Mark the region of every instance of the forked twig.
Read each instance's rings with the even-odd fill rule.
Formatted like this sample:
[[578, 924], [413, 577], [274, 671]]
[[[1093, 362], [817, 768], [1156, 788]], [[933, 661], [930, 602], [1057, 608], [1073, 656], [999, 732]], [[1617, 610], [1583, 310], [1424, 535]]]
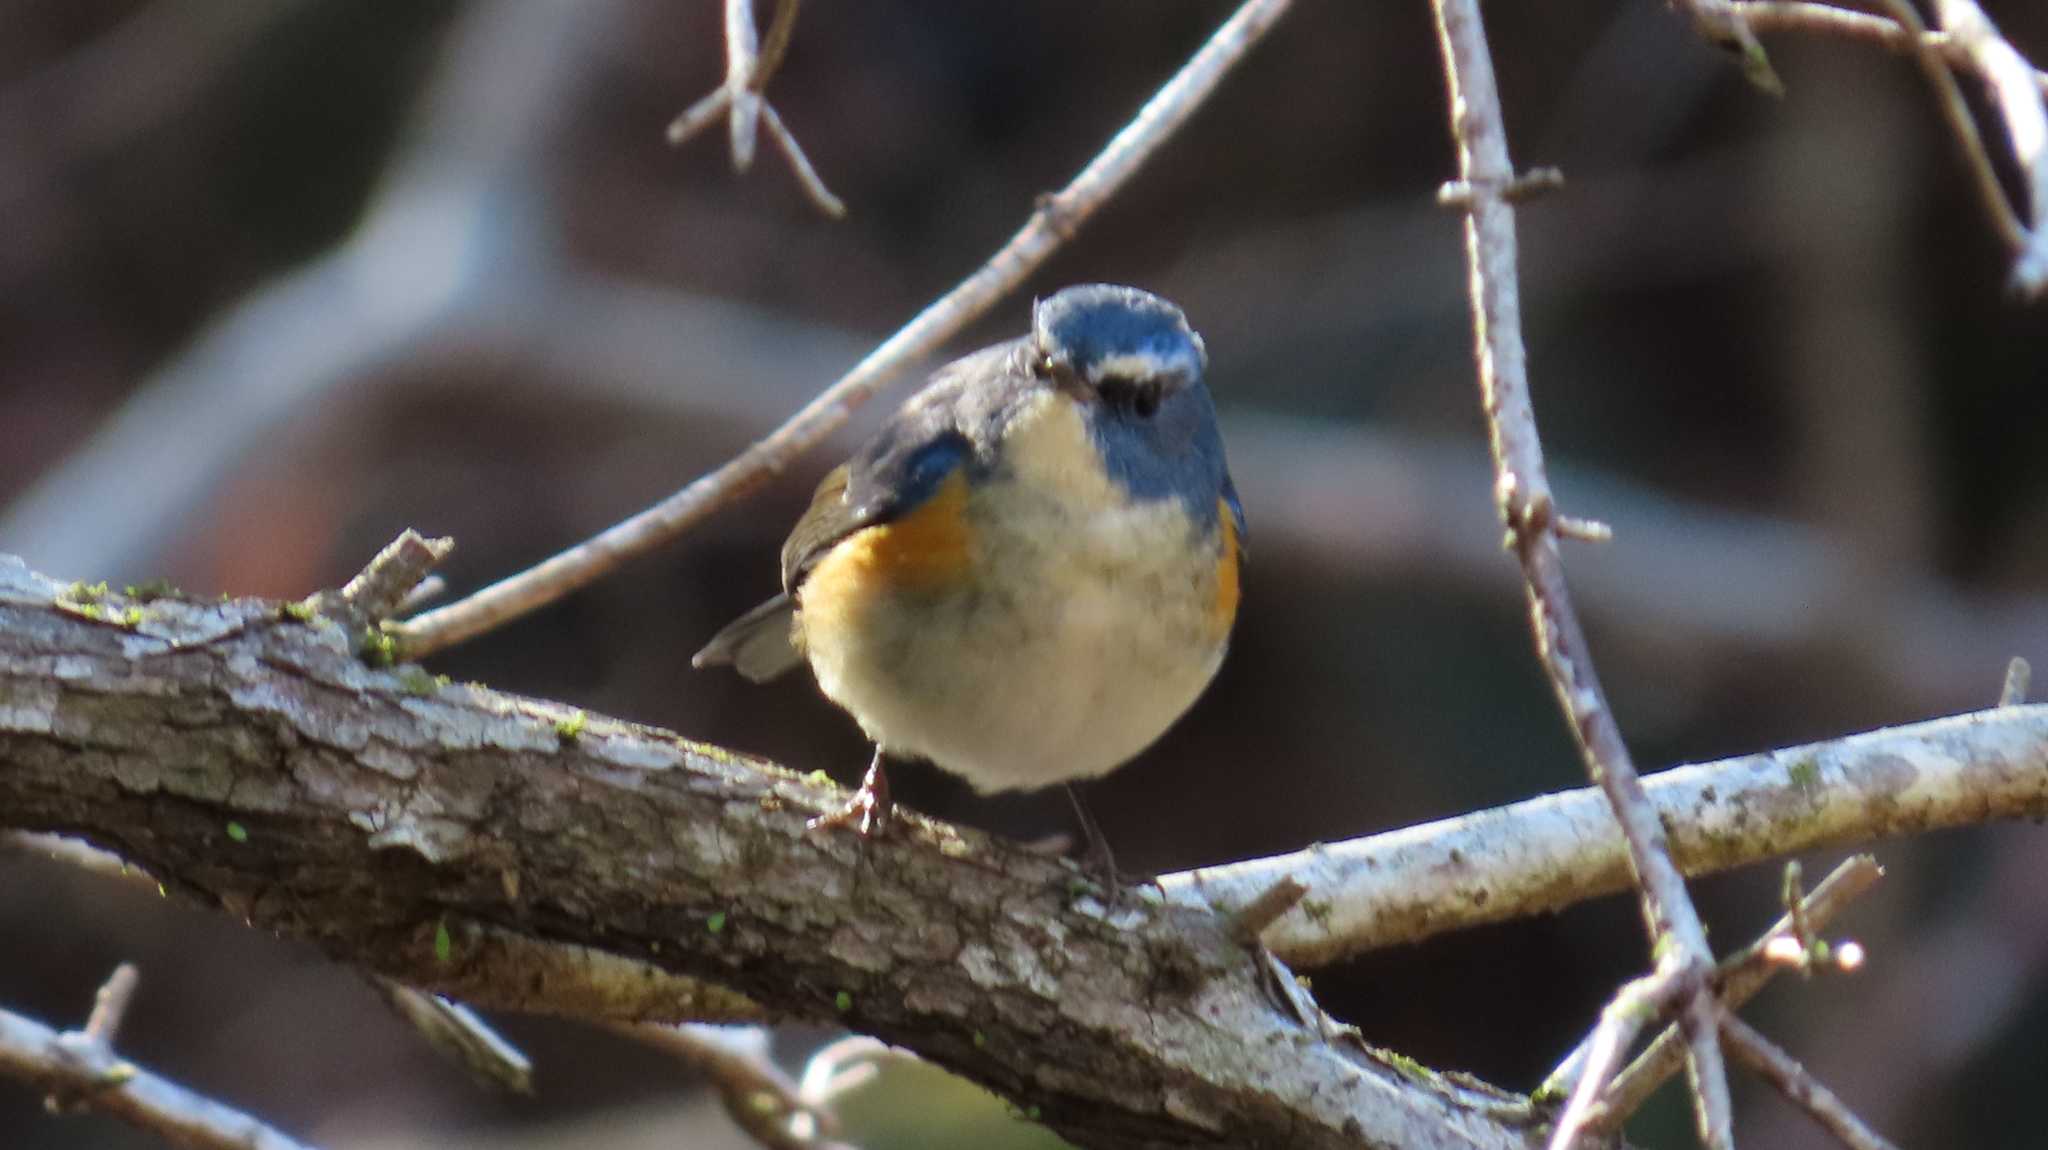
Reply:
[[[1977, 194], [2000, 237], [2014, 254], [2013, 285], [2024, 297], [2035, 298], [2048, 289], [2048, 73], [2034, 67], [2000, 33], [1974, 0], [1932, 0], [1938, 30], [1929, 30], [1909, 0], [1871, 0], [1884, 14], [1865, 13], [1803, 0], [1676, 0], [1703, 29], [1724, 24], [1745, 31], [1793, 31], [1868, 41], [1915, 56], [1934, 89], [1937, 104], [1963, 152]], [[1974, 116], [1953, 74], [1960, 69], [1982, 80], [2001, 119], [2018, 165], [2027, 200], [2024, 214], [2006, 197]]]
[[766, 1033], [755, 1027], [722, 1027], [702, 1025], [620, 1024], [611, 1029], [671, 1055], [706, 1076], [718, 1092], [726, 1112], [741, 1129], [767, 1150], [852, 1150], [832, 1137], [839, 1129], [826, 1101], [811, 1096], [770, 1061], [765, 1050]]
[[[1587, 1121], [1587, 1130], [1597, 1133], [1611, 1132], [1635, 1113], [1661, 1084], [1684, 1067], [1683, 1036], [1674, 1028], [1665, 1028], [1637, 1058], [1617, 1074]], [[1732, 1011], [1750, 1000], [1787, 966], [1769, 957], [1774, 942], [1791, 937], [1797, 928], [1789, 911], [1748, 947], [1722, 961], [1714, 979], [1720, 1003]], [[1882, 870], [1869, 855], [1857, 855], [1838, 865], [1819, 885], [1796, 904], [1810, 930], [1821, 930], [1882, 877]], [[1562, 1088], [1551, 1085], [1574, 1082], [1589, 1051], [1584, 1043], [1554, 1071], [1544, 1090]]]
[[123, 963], [99, 992], [91, 1019], [82, 1029], [63, 1034], [23, 1016], [0, 1009], [0, 1074], [24, 1080], [47, 1092], [51, 1110], [85, 1109], [104, 1114], [157, 1135], [170, 1144], [200, 1150], [306, 1150], [301, 1144], [254, 1118], [166, 1080], [117, 1055], [114, 1048], [121, 1018], [135, 985], [135, 968]]
[[[1754, 31], [1769, 33], [1792, 32], [1869, 42], [1901, 54], [1916, 53], [1923, 45], [1942, 53], [1953, 68], [1976, 72], [1981, 62], [1945, 33], [1928, 31], [1919, 36], [1886, 16], [1845, 9], [1812, 0], [1695, 0], [1698, 7], [1727, 7], [1736, 10]], [[2035, 86], [2048, 96], [2048, 71], [2034, 69]]]
[[[2028, 239], [2025, 227], [2006, 198], [1972, 113], [1944, 55], [1928, 45], [1928, 31], [1908, 0], [1875, 0], [1918, 47], [1915, 55], [1934, 90], [1941, 113], [1962, 148], [1978, 194], [2003, 241], [2014, 248], [2024, 247]], [[1951, 37], [1950, 44], [1961, 45]]]
[[670, 145], [681, 145], [702, 132], [723, 115], [728, 116], [732, 160], [736, 172], [746, 172], [755, 155], [758, 128], [765, 123], [770, 136], [789, 161], [807, 195], [822, 212], [835, 219], [846, 215], [845, 203], [827, 188], [800, 145], [764, 96], [766, 85], [781, 64], [792, 36], [801, 0], [781, 0], [765, 40], [759, 35], [753, 15], [753, 0], [725, 0], [725, 22], [728, 62], [726, 82], [685, 110], [668, 127], [666, 135]]
[[[2028, 298], [2038, 298], [2048, 287], [2048, 108], [2032, 67], [2001, 33], [1974, 0], [1932, 0], [1933, 9], [1944, 33], [1977, 64], [1991, 100], [2000, 115], [2026, 191], [2028, 225], [2006, 239], [2016, 252], [2012, 281], [2015, 289]], [[1923, 60], [1934, 55], [1923, 51]]]

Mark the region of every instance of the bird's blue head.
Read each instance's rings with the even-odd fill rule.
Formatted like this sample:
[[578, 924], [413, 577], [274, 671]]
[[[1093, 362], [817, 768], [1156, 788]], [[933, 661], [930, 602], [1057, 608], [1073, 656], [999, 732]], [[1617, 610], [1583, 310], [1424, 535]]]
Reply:
[[1098, 284], [1070, 287], [1036, 303], [1032, 339], [1042, 368], [1063, 382], [1083, 386], [1113, 405], [1131, 404], [1142, 410], [1156, 408], [1168, 394], [1199, 381], [1207, 360], [1204, 345], [1177, 306], [1157, 296], [1131, 287]]
[[1033, 371], [1078, 400], [1105, 470], [1139, 498], [1178, 497], [1198, 524], [1213, 524], [1220, 506], [1226, 506], [1241, 530], [1241, 512], [1230, 484], [1213, 405], [1202, 378], [1208, 360], [1202, 340], [1175, 304], [1136, 288], [1101, 284], [1070, 287], [1036, 303], [1030, 350]]

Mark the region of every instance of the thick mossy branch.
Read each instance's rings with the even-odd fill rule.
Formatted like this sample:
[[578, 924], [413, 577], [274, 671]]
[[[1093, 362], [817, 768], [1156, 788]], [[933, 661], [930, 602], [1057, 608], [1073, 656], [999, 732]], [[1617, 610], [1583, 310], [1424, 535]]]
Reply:
[[1409, 1076], [1323, 1023], [1280, 1011], [1258, 965], [1221, 915], [1139, 899], [1108, 913], [1069, 865], [917, 818], [886, 842], [802, 830], [839, 796], [772, 766], [593, 714], [564, 738], [571, 709], [365, 666], [345, 627], [261, 601], [136, 603], [106, 594], [86, 613], [58, 584], [0, 556], [0, 825], [81, 835], [144, 866], [175, 890], [399, 980], [485, 1006], [611, 1018], [727, 1017], [752, 1011], [843, 1023], [913, 1050], [1031, 1107], [1074, 1142], [1093, 1147], [1286, 1145], [1292, 1147], [1522, 1147], [1530, 1143], [1519, 1098], [1437, 1076]]

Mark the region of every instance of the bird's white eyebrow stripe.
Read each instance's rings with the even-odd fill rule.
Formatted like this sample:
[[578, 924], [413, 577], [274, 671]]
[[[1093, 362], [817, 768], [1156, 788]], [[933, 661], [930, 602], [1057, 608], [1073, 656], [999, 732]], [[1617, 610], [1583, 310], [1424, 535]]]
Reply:
[[1186, 357], [1179, 355], [1168, 357], [1149, 352], [1120, 353], [1099, 358], [1088, 364], [1087, 371], [1091, 382], [1113, 377], [1145, 379], [1179, 369]]

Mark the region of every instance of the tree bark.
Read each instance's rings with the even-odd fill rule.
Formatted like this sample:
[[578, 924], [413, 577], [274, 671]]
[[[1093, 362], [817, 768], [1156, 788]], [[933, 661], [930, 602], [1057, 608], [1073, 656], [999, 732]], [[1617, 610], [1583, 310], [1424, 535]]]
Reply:
[[895, 1043], [997, 1090], [1077, 1144], [1093, 1147], [1508, 1148], [1534, 1144], [1526, 1100], [1371, 1049], [1315, 1011], [1284, 973], [1239, 942], [1225, 916], [1143, 897], [1107, 910], [1076, 869], [971, 832], [910, 816], [888, 840], [804, 832], [803, 820], [834, 805], [836, 793], [779, 768], [656, 730], [436, 679], [420, 669], [367, 666], [364, 637], [294, 604], [139, 599], [52, 581], [0, 556], [0, 825], [81, 835], [151, 871], [168, 887], [350, 962], [481, 1006], [611, 1018], [728, 1017], [747, 1010], [844, 1025]]

